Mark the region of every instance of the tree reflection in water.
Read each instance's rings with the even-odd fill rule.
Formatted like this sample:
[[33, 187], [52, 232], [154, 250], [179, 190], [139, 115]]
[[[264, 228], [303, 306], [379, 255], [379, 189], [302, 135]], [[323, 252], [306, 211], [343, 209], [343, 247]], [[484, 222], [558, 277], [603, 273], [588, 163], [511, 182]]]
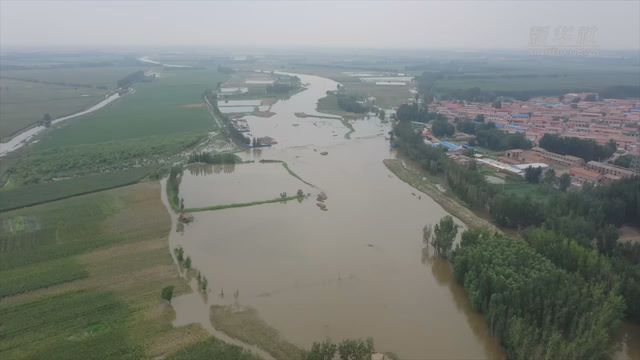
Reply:
[[494, 359], [505, 359], [506, 357], [503, 351], [499, 345], [497, 339], [490, 335], [483, 317], [481, 313], [474, 311], [469, 301], [463, 288], [457, 283], [453, 277], [452, 265], [446, 260], [434, 255], [435, 251], [431, 248], [431, 245], [427, 244], [422, 248], [421, 255], [421, 261], [424, 265], [429, 267], [434, 277], [440, 286], [448, 286], [455, 304], [458, 310], [464, 314], [474, 334], [486, 348], [487, 353], [492, 354]]

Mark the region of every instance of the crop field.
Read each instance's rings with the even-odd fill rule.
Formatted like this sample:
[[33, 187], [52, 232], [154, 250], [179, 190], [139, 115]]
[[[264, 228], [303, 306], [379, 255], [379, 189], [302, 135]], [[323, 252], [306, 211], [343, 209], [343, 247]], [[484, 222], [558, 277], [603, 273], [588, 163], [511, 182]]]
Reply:
[[32, 205], [70, 197], [74, 196], [131, 184], [138, 182], [149, 174], [154, 169], [147, 167], [140, 167], [111, 172], [77, 177], [45, 183], [36, 184], [17, 187], [9, 190], [0, 190], [0, 212]]
[[159, 298], [162, 287], [173, 285], [177, 295], [190, 291], [178, 274], [167, 247], [170, 219], [159, 197], [160, 187], [158, 183], [144, 183], [77, 197], [0, 214], [0, 275], [3, 280], [0, 284], [0, 359], [26, 358], [83, 359], [89, 354], [94, 358], [152, 358], [176, 355], [178, 359], [205, 353], [233, 354], [239, 350], [209, 339], [208, 334], [196, 325], [175, 328], [170, 324], [176, 314]]
[[148, 67], [142, 64], [138, 66], [109, 66], [99, 67], [93, 66], [81, 67], [81, 66], [65, 68], [48, 68], [40, 69], [36, 68], [20, 70], [2, 70], [1, 77], [5, 78], [20, 79], [44, 83], [49, 83], [66, 84], [70, 87], [78, 87], [74, 85], [84, 85], [94, 87], [105, 87], [112, 90], [117, 87], [116, 82], [127, 75], [140, 70], [143, 70]]
[[12, 79], [0, 78], [0, 140], [7, 138], [20, 129], [42, 120], [44, 114], [48, 113], [55, 118], [77, 112], [87, 108], [103, 99], [107, 91], [94, 88], [78, 88], [56, 85], [21, 81]]
[[554, 62], [549, 60], [491, 60], [479, 62], [460, 63], [455, 71], [434, 67], [431, 71], [440, 71], [443, 75], [443, 79], [436, 81], [435, 88], [440, 90], [451, 89], [465, 89], [473, 87], [478, 87], [490, 91], [510, 91], [569, 90], [573, 89], [596, 90], [611, 86], [623, 85], [638, 86], [640, 82], [640, 65], [629, 60], [608, 60], [588, 61], [559, 59]]
[[198, 143], [205, 136], [202, 134], [184, 133], [173, 136], [152, 136], [142, 139], [132, 139], [120, 141], [111, 141], [93, 145], [89, 144], [69, 146], [56, 149], [46, 149], [33, 152], [21, 158], [8, 172], [10, 183], [8, 187], [27, 185], [76, 176], [122, 170], [134, 167], [145, 167], [163, 165], [169, 156], [182, 151]]
[[215, 126], [206, 109], [189, 105], [201, 103], [203, 92], [207, 89], [214, 89], [219, 81], [224, 81], [226, 76], [214, 70], [199, 69], [195, 70], [162, 71], [153, 82], [134, 84], [135, 92], [96, 112], [80, 118], [72, 120], [60, 128], [50, 132], [35, 146], [39, 149], [47, 149], [70, 145], [89, 144], [159, 135], [171, 135], [196, 131], [205, 132], [210, 130]]
[[633, 85], [637, 86], [640, 82], [637, 73], [613, 72], [569, 72], [560, 76], [542, 75], [535, 77], [525, 77], [521, 78], [517, 77], [503, 77], [503, 74], [485, 74], [482, 76], [494, 76], [494, 78], [477, 79], [471, 78], [457, 78], [438, 80], [435, 85], [436, 89], [464, 89], [474, 87], [479, 87], [484, 90], [494, 91], [495, 90], [512, 91], [535, 90], [560, 90], [583, 89], [587, 90], [591, 89], [596, 90], [609, 86], [622, 85]]

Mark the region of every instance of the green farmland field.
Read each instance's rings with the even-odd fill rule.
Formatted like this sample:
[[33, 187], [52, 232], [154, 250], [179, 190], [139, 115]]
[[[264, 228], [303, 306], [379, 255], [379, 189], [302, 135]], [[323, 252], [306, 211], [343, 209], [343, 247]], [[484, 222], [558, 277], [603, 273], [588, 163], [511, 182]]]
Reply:
[[17, 131], [42, 119], [44, 114], [48, 113], [54, 118], [71, 114], [86, 109], [102, 100], [107, 92], [117, 88], [117, 81], [129, 74], [146, 68], [142, 66], [79, 66], [60, 68], [35, 68], [19, 70], [0, 69], [0, 120], [0, 140], [8, 137]]
[[0, 213], [0, 309], [0, 359], [40, 358], [57, 359], [116, 358], [120, 359], [163, 358], [175, 355], [179, 358], [192, 358], [205, 354], [219, 355], [221, 359], [235, 359], [241, 352], [236, 348], [209, 339], [209, 335], [198, 326], [172, 327], [175, 312], [160, 299], [161, 288], [174, 285], [176, 297], [190, 290], [178, 273], [167, 248], [170, 218], [159, 197], [160, 185], [156, 182], [138, 184], [7, 212]]
[[632, 73], [611, 71], [613, 72], [567, 72], [565, 76], [542, 76], [527, 78], [503, 78], [502, 75], [494, 74], [496, 78], [479, 79], [467, 78], [458, 78], [438, 80], [435, 85], [436, 89], [465, 89], [475, 87], [479, 87], [484, 90], [493, 91], [513, 91], [536, 90], [560, 90], [583, 89], [587, 90], [591, 89], [596, 90], [609, 86], [624, 85], [633, 85], [637, 86], [640, 82], [640, 79], [637, 74]]
[[141, 64], [140, 66], [115, 66], [93, 67], [48, 68], [40, 69], [12, 70], [4, 70], [0, 73], [2, 77], [37, 81], [45, 83], [65, 83], [70, 85], [75, 84], [107, 87], [110, 89], [115, 89], [118, 80], [134, 72], [148, 68]]
[[97, 143], [118, 140], [138, 138], [155, 135], [165, 135], [196, 131], [206, 132], [215, 126], [205, 108], [200, 106], [203, 90], [215, 88], [217, 83], [224, 80], [224, 75], [214, 70], [177, 70], [161, 72], [158, 78], [151, 82], [134, 84], [135, 92], [96, 112], [71, 121], [60, 128], [50, 132], [35, 147], [39, 149], [44, 149], [72, 145]]
[[622, 85], [635, 86], [640, 85], [640, 65], [630, 60], [597, 60], [589, 61], [582, 59], [575, 60], [565, 59], [544, 60], [539, 60], [488, 60], [484, 62], [468, 63], [460, 62], [459, 71], [442, 71], [443, 78], [435, 82], [435, 90], [462, 89], [477, 87], [489, 91], [527, 91], [592, 90], [596, 91], [605, 87]]
[[153, 169], [146, 167], [134, 168], [124, 170], [78, 177], [39, 184], [21, 186], [11, 190], [4, 190], [0, 191], [0, 212], [55, 200], [67, 198], [73, 196], [112, 188], [131, 184], [139, 181], [146, 176]]
[[41, 120], [44, 114], [48, 113], [55, 118], [80, 111], [89, 107], [103, 99], [107, 91], [94, 88], [76, 88], [63, 86], [29, 82], [0, 78], [0, 139], [7, 138], [17, 131]]

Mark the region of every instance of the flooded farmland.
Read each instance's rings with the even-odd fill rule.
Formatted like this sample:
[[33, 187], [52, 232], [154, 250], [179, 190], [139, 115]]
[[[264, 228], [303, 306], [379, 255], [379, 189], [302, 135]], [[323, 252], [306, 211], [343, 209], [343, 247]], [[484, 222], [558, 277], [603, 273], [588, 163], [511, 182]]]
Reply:
[[294, 195], [299, 189], [306, 193], [312, 190], [309, 186], [287, 173], [286, 169], [279, 163], [251, 163], [249, 164], [201, 165], [191, 165], [185, 170], [181, 184], [181, 196], [184, 200], [186, 208], [195, 208], [236, 203], [243, 203], [278, 198], [279, 194], [285, 192], [290, 195]]
[[[437, 203], [396, 178], [381, 161], [395, 156], [385, 138], [390, 126], [374, 116], [354, 121], [352, 139], [343, 136], [350, 131], [341, 121], [309, 117], [297, 118], [296, 111], [319, 116], [315, 109], [317, 100], [336, 87], [336, 82], [314, 76], [298, 75], [309, 89], [271, 107], [276, 114], [270, 118], [246, 116], [254, 136], [269, 136], [279, 141], [275, 147], [249, 150], [241, 154], [245, 160], [282, 160], [301, 178], [315, 186], [303, 188], [314, 194], [306, 200], [196, 213], [194, 221], [179, 232], [172, 231], [170, 247], [182, 246], [196, 268], [209, 280], [209, 291], [206, 299], [195, 293], [177, 298], [174, 304], [179, 319], [196, 319], [209, 326], [209, 305], [239, 305], [255, 308], [259, 316], [291, 342], [305, 348], [326, 337], [334, 339], [374, 337], [377, 351], [393, 352], [403, 359], [447, 358], [452, 359], [505, 358], [496, 339], [489, 335], [482, 316], [472, 310], [462, 288], [455, 283], [449, 265], [423, 251], [421, 228], [426, 224], [436, 222], [446, 213]], [[186, 201], [202, 204], [264, 200], [263, 195], [289, 190], [291, 186], [303, 187], [299, 180], [280, 171], [280, 164], [256, 165], [238, 165], [228, 169], [186, 171], [180, 190]], [[617, 355], [624, 359], [633, 352], [633, 335], [625, 334], [627, 344]], [[326, 193], [325, 210], [317, 206], [315, 194]]]

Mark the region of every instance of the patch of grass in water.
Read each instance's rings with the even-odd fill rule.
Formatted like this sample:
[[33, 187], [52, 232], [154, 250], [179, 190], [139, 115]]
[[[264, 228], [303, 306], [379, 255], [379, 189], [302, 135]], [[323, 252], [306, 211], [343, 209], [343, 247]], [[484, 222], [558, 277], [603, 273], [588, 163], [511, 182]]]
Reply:
[[192, 208], [188, 208], [183, 211], [188, 213], [195, 212], [210, 211], [221, 210], [231, 208], [247, 207], [265, 204], [281, 202], [285, 203], [290, 200], [300, 199], [298, 196], [288, 196], [286, 197], [281, 197], [273, 199], [268, 200], [258, 201], [243, 203], [237, 203], [218, 205], [206, 207]]
[[214, 338], [211, 338], [198, 342], [179, 351], [172, 356], [168, 357], [168, 360], [195, 360], [204, 359], [227, 360], [259, 360], [260, 358], [253, 354], [244, 350], [237, 346], [227, 344]]
[[277, 359], [303, 359], [305, 355], [305, 351], [282, 338], [278, 331], [270, 326], [259, 317], [256, 310], [251, 308], [245, 308], [241, 310], [234, 310], [232, 307], [215, 305], [211, 307], [211, 319], [215, 327], [229, 335], [242, 341], [249, 344], [255, 345], [267, 352]]

